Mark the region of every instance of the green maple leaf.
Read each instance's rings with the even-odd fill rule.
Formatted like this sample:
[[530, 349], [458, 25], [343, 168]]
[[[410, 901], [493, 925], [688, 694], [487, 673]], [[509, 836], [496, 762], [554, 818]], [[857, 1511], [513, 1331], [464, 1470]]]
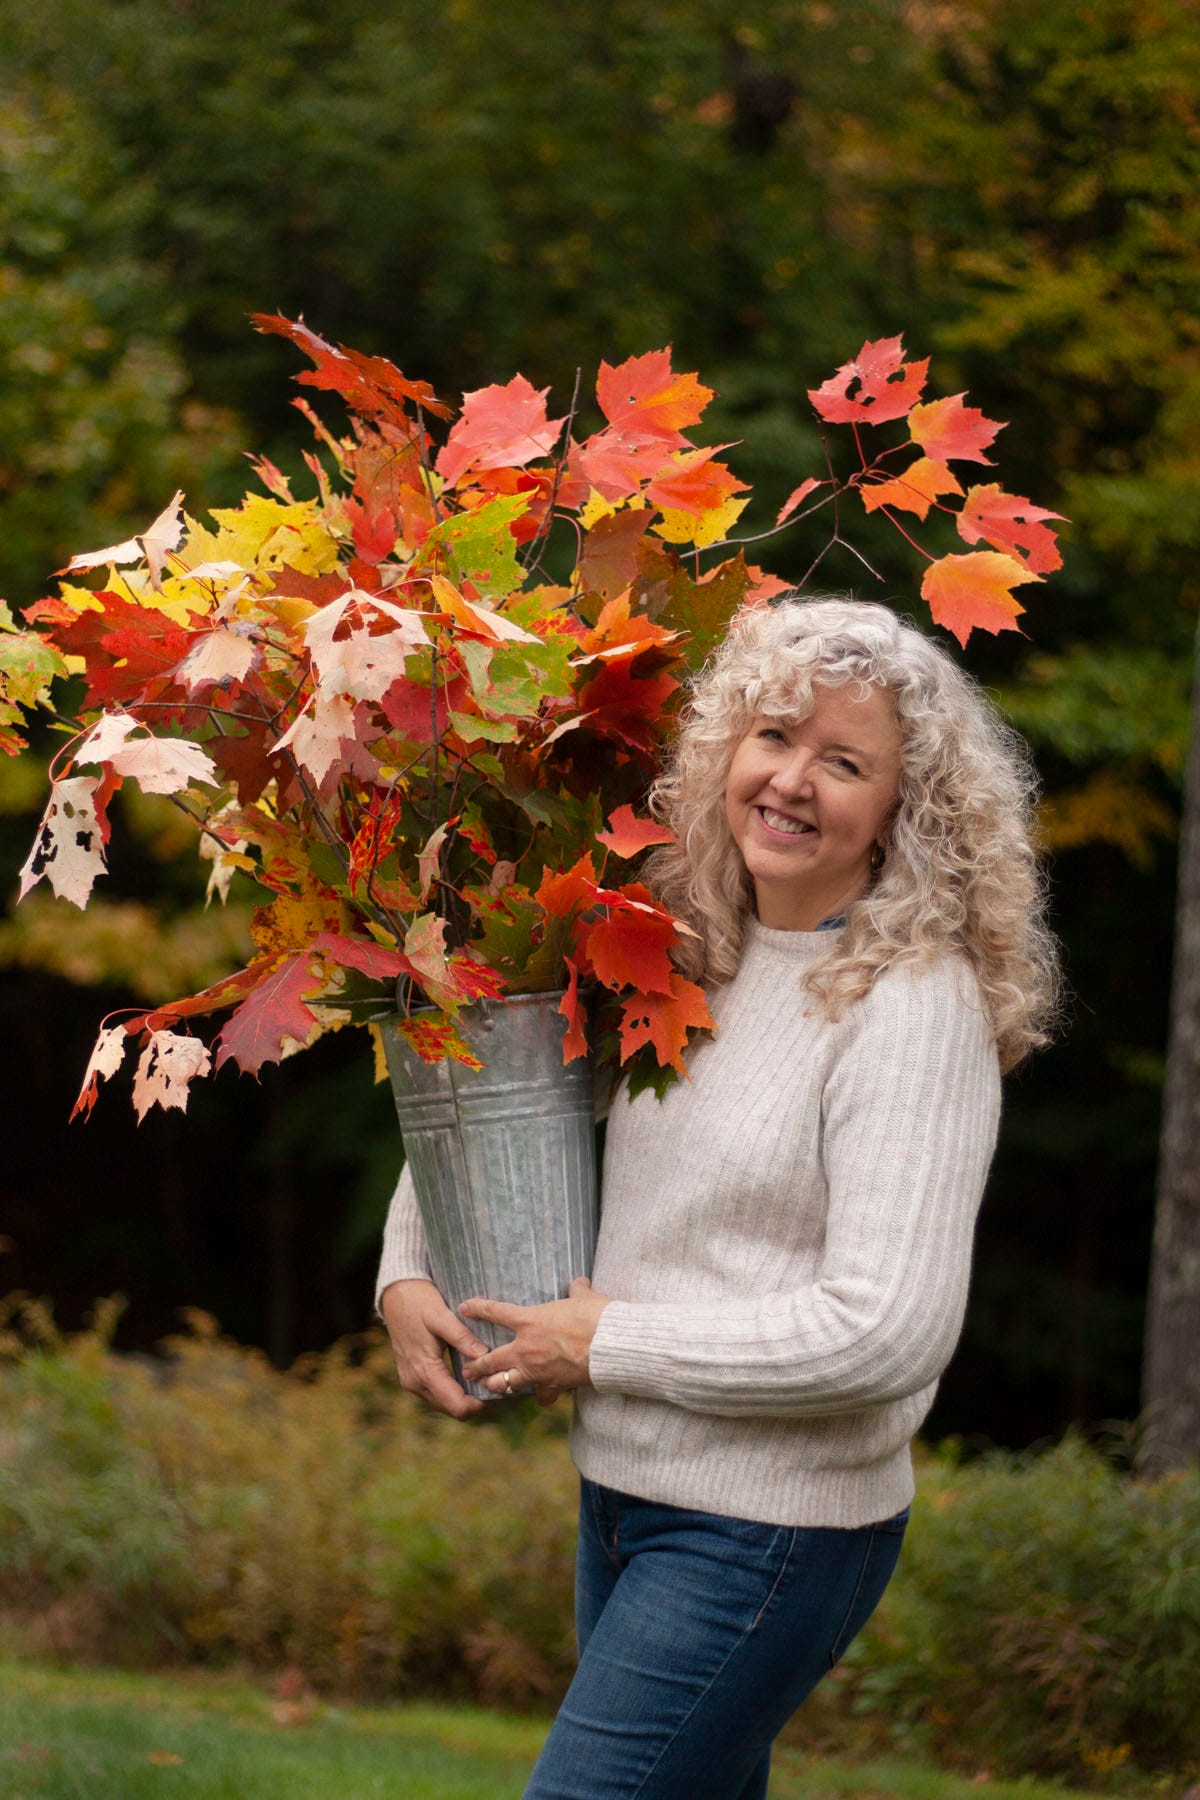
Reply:
[[509, 527], [528, 509], [529, 495], [500, 496], [469, 511], [442, 521], [430, 531], [422, 546], [421, 566], [436, 566], [440, 560], [449, 579], [460, 585], [468, 578], [481, 597], [501, 599], [520, 586], [524, 574], [516, 556], [517, 545]]
[[656, 615], [659, 624], [688, 633], [685, 655], [690, 668], [700, 667], [723, 636], [732, 617], [744, 599], [750, 581], [743, 553], [739, 553], [721, 565], [704, 582], [697, 582], [675, 558], [676, 565], [668, 574], [658, 567], [655, 571], [656, 580], [665, 591], [665, 598]]
[[465, 743], [473, 743], [482, 740], [492, 742], [511, 742], [517, 736], [517, 727], [514, 720], [507, 718], [488, 718], [452, 711], [448, 714], [450, 723]]
[[52, 680], [67, 673], [64, 657], [38, 632], [17, 628], [8, 605], [0, 600], [0, 692], [6, 700], [29, 708], [48, 698], [49, 685]]

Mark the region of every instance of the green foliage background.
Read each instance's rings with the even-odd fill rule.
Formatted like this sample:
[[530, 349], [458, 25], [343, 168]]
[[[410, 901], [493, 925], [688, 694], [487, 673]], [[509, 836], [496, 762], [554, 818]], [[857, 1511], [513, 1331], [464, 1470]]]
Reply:
[[[803, 394], [870, 338], [902, 330], [913, 353], [932, 352], [937, 385], [1011, 421], [1000, 447], [1007, 486], [1073, 518], [1066, 570], [1029, 598], [1029, 639], [972, 640], [966, 659], [1033, 739], [1046, 775], [1056, 903], [1075, 999], [1067, 1037], [1011, 1086], [965, 1344], [940, 1398], [935, 1427], [1013, 1443], [1135, 1410], [1165, 1028], [1175, 827], [1198, 585], [1191, 550], [1200, 514], [1200, 363], [1197, 340], [1200, 45], [1191, 8], [1152, 0], [850, 0], [846, 3], [584, 0], [568, 8], [379, 0], [181, 6], [164, 0], [48, 0], [7, 23], [0, 69], [0, 594], [26, 604], [67, 556], [141, 525], [183, 484], [193, 510], [243, 491], [242, 449], [263, 449], [294, 471], [306, 429], [287, 408], [291, 358], [245, 325], [249, 310], [301, 312], [325, 335], [385, 353], [450, 397], [517, 370], [567, 398], [577, 370], [666, 343], [719, 392], [714, 430], [757, 495], [745, 528], [765, 527], [788, 489], [821, 465]], [[366, 1313], [372, 1248], [395, 1154], [387, 1103], [357, 1045], [337, 1045], [252, 1085], [231, 1078], [135, 1137], [111, 1094], [84, 1132], [60, 1133], [100, 1010], [144, 991], [170, 955], [229, 955], [215, 925], [196, 925], [197, 879], [165, 858], [162, 820], [125, 818], [127, 881], [109, 892], [154, 912], [0, 924], [2, 1030], [23, 1081], [8, 1088], [3, 1206], [14, 1283], [57, 1294], [68, 1317], [110, 1286], [132, 1293], [125, 1339], [148, 1343], [192, 1300], [282, 1358], [356, 1326]], [[1, 771], [0, 853], [11, 870], [23, 859], [38, 799]], [[904, 546], [863, 525], [886, 581], [869, 592], [923, 616]], [[796, 576], [819, 545], [799, 530], [772, 550], [777, 572]], [[860, 565], [824, 565], [828, 583], [866, 593]]]

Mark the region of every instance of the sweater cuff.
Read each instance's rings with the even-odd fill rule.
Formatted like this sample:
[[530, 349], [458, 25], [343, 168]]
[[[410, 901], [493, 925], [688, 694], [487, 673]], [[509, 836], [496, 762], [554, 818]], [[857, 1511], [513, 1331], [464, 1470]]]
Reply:
[[638, 1321], [639, 1307], [633, 1303], [613, 1300], [602, 1310], [589, 1350], [589, 1378], [596, 1391], [635, 1394], [650, 1398], [667, 1397], [658, 1394], [652, 1385], [646, 1382], [646, 1354]]
[[380, 1314], [380, 1300], [385, 1289], [395, 1281], [403, 1279], [431, 1279], [426, 1238], [410, 1174], [407, 1165], [402, 1171], [392, 1198], [384, 1232], [382, 1250], [375, 1288], [375, 1312]]

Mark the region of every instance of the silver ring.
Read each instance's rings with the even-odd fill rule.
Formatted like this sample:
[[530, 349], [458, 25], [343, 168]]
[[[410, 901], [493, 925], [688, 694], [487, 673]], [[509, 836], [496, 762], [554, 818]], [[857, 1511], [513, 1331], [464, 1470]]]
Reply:
[[511, 1397], [514, 1391], [512, 1383], [511, 1374], [509, 1370], [502, 1371], [502, 1377], [504, 1384], [504, 1392], [506, 1397]]

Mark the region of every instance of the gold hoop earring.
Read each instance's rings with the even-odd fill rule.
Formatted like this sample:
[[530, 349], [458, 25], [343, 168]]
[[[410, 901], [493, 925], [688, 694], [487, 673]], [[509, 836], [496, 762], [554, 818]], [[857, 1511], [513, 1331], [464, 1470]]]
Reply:
[[870, 869], [872, 874], [878, 874], [886, 860], [886, 852], [884, 846], [877, 842], [872, 849], [870, 861]]

